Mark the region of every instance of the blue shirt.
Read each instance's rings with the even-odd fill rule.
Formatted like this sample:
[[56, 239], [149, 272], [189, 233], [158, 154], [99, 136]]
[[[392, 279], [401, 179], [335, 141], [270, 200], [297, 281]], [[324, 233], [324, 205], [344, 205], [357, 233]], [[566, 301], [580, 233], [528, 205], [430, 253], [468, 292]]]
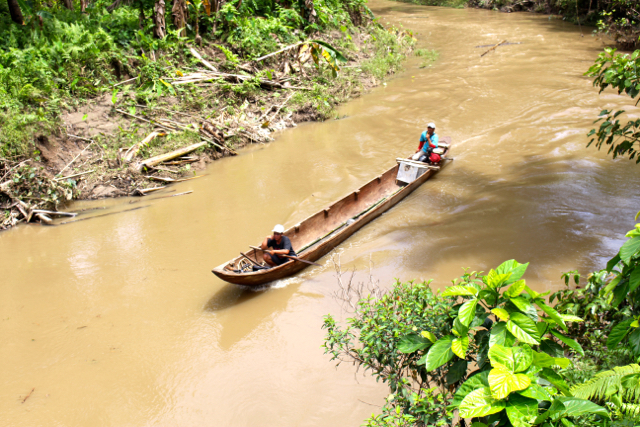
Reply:
[[[421, 134], [420, 138], [420, 142], [424, 144], [422, 148], [422, 149], [426, 154], [428, 147], [429, 149], [429, 144], [427, 138], [427, 131], [425, 131]], [[431, 136], [431, 141], [435, 146], [437, 149], [438, 145], [438, 135], [434, 132]]]

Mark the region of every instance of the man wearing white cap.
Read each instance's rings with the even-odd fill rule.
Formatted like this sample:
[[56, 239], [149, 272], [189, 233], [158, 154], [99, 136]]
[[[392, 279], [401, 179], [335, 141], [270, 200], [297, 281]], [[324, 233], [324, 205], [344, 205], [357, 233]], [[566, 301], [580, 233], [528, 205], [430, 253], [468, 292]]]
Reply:
[[263, 250], [263, 258], [266, 263], [271, 266], [274, 267], [288, 261], [289, 259], [283, 256], [278, 256], [281, 255], [297, 256], [293, 250], [291, 242], [288, 237], [283, 235], [284, 231], [284, 226], [279, 224], [274, 227], [272, 236], [270, 235], [265, 238], [261, 245], [261, 249]]
[[433, 149], [438, 147], [438, 136], [435, 132], [435, 124], [432, 122], [427, 125], [427, 130], [422, 133], [420, 137], [420, 144], [418, 149], [411, 159], [423, 162], [427, 162], [431, 153]]

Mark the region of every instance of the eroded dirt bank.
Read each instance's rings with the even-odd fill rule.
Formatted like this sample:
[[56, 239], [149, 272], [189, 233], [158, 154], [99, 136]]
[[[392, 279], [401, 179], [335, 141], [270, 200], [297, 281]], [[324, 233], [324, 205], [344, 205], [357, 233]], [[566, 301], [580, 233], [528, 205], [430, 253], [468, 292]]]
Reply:
[[271, 142], [275, 133], [304, 121], [324, 120], [333, 116], [335, 106], [368, 90], [399, 69], [402, 59], [412, 51], [415, 40], [409, 32], [373, 25], [366, 29], [332, 33], [324, 38], [326, 42], [339, 47], [344, 62], [325, 60], [318, 56], [322, 51], [322, 44], [301, 44], [287, 47], [281, 52], [248, 63], [232, 65], [235, 71], [229, 71], [228, 53], [215, 47], [191, 47], [190, 51], [197, 61], [197, 66], [186, 66], [158, 79], [157, 86], [167, 94], [152, 104], [139, 97], [134, 76], [123, 75], [124, 80], [113, 87], [113, 92], [65, 114], [57, 132], [38, 135], [32, 159], [12, 162], [5, 159], [0, 163], [0, 208], [5, 214], [0, 219], [0, 229], [9, 228], [21, 222], [51, 222], [67, 201], [131, 195], [144, 196], [173, 182], [196, 178], [196, 171], [204, 169], [207, 164], [220, 158], [233, 155], [245, 145]]

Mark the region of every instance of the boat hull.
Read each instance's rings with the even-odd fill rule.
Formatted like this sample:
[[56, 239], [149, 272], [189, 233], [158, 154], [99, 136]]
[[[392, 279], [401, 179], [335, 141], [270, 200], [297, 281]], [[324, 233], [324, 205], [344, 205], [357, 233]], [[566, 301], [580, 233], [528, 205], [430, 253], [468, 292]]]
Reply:
[[[318, 260], [364, 226], [388, 210], [414, 191], [436, 173], [437, 169], [429, 169], [410, 184], [399, 186], [395, 180], [400, 165], [396, 165], [352, 193], [336, 202], [328, 208], [315, 214], [284, 232], [291, 239], [294, 249], [304, 248], [298, 252], [298, 257], [310, 261]], [[221, 279], [234, 284], [248, 286], [258, 286], [288, 277], [306, 268], [308, 264], [291, 260], [279, 266], [264, 270], [252, 272], [237, 273], [231, 270], [244, 257], [238, 257], [215, 268], [212, 272]], [[256, 261], [261, 260], [260, 251], [252, 250], [246, 255]], [[352, 223], [345, 223], [349, 219], [353, 219]], [[314, 243], [309, 245], [305, 247], [306, 242]], [[324, 236], [328, 230], [330, 235]], [[444, 154], [448, 154], [449, 147]]]

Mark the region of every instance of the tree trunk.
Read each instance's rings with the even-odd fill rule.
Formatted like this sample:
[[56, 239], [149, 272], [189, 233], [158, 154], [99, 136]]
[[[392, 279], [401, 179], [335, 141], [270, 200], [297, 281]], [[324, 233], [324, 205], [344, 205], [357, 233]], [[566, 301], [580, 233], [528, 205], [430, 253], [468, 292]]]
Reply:
[[313, 0], [304, 0], [305, 18], [309, 23], [313, 24], [316, 22], [317, 14], [314, 8], [314, 5]]
[[10, 13], [10, 14], [12, 21], [18, 24], [23, 25], [24, 21], [23, 15], [17, 0], [8, 0], [8, 6]]
[[185, 28], [186, 24], [186, 0], [174, 0], [172, 9], [173, 21], [176, 28], [180, 30], [179, 35], [183, 37], [186, 36], [186, 32]]
[[70, 10], [73, 10], [73, 5], [72, 0], [63, 0], [63, 4], [65, 7], [66, 8]]
[[165, 0], [157, 0], [154, 6], [153, 14], [154, 30], [154, 34], [156, 38], [163, 39], [166, 35], [165, 10]]
[[[81, 4], [81, 12], [84, 13], [85, 13], [87, 5], [88, 5], [87, 0], [80, 0]], [[64, 0], [67, 1], [71, 2], [71, 0]]]

